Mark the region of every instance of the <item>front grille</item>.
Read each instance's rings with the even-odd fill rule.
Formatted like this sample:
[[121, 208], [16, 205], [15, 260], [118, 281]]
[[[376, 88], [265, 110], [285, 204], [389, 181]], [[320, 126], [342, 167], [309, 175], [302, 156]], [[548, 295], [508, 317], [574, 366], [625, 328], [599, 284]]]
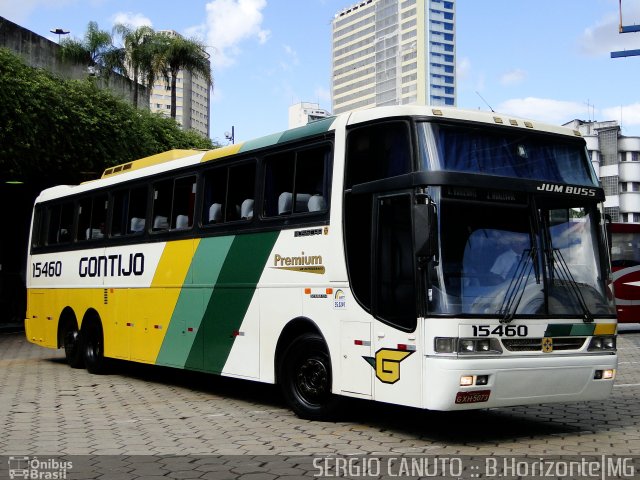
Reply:
[[[509, 351], [514, 352], [531, 352], [542, 351], [542, 338], [525, 338], [523, 339], [503, 339], [502, 342], [503, 346]], [[557, 338], [553, 338], [553, 351], [578, 350], [582, 348], [586, 340], [586, 337], [559, 337]]]

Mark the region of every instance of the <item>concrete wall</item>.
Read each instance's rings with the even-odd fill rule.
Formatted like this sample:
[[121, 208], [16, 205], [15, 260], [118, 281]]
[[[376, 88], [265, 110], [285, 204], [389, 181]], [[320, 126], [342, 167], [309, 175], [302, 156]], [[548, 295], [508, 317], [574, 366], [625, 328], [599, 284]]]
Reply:
[[[0, 16], [0, 46], [8, 49], [22, 56], [27, 64], [34, 67], [43, 68], [52, 72], [61, 77], [71, 79], [82, 79], [88, 76], [87, 66], [65, 62], [60, 59], [60, 49], [59, 45]], [[111, 74], [109, 78], [98, 78], [98, 84], [99, 88], [107, 88], [128, 102], [133, 104], [133, 81], [117, 74]], [[138, 106], [145, 109], [149, 109], [149, 97], [147, 89], [139, 85]]]

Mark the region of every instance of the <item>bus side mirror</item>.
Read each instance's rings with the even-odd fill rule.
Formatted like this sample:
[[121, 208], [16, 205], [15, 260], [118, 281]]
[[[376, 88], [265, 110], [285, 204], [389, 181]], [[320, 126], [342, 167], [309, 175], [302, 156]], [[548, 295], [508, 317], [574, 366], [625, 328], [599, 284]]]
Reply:
[[434, 203], [419, 203], [414, 205], [414, 244], [417, 257], [425, 257], [430, 259], [438, 256], [438, 230], [437, 211]]

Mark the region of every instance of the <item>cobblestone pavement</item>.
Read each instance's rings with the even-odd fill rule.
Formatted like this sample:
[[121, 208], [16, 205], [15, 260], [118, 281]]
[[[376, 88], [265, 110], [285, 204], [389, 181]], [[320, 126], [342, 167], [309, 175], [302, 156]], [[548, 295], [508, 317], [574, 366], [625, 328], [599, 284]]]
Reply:
[[[7, 475], [6, 458], [34, 457], [85, 456], [92, 459], [86, 470], [74, 469], [75, 478], [240, 478], [276, 478], [280, 476], [304, 476], [305, 470], [279, 460], [295, 455], [475, 455], [640, 455], [640, 331], [628, 331], [618, 336], [619, 370], [613, 394], [607, 401], [458, 412], [428, 412], [367, 402], [354, 402], [340, 422], [313, 422], [299, 419], [284, 405], [276, 387], [159, 367], [119, 363], [111, 374], [100, 376], [69, 368], [64, 361], [64, 352], [41, 348], [27, 342], [22, 333], [0, 334], [0, 456], [0, 479]], [[223, 474], [219, 456], [238, 455], [255, 460], [242, 470]], [[268, 468], [260, 457], [270, 458]]]

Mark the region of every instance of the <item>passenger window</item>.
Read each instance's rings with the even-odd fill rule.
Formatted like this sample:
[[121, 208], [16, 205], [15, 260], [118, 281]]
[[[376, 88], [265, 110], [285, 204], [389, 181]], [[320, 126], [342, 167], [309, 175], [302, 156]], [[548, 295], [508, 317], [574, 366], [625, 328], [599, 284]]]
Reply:
[[354, 185], [391, 177], [408, 173], [412, 171], [411, 158], [411, 144], [408, 125], [406, 122], [386, 122], [386, 123], [363, 127], [350, 131], [347, 138], [346, 189], [350, 188]]
[[191, 228], [193, 224], [193, 218], [195, 202], [196, 184], [196, 176], [190, 176], [181, 178], [175, 180], [174, 187], [172, 211], [172, 218], [171, 228], [179, 230]]
[[104, 237], [105, 232], [106, 216], [108, 203], [106, 194], [81, 199], [78, 208], [78, 227], [76, 239], [80, 241], [100, 239]]
[[173, 184], [173, 180], [165, 180], [160, 182], [155, 183], [153, 189], [154, 193], [152, 215], [152, 229], [154, 232], [161, 231], [165, 231], [169, 229], [169, 221], [171, 214], [172, 190]]
[[49, 220], [47, 236], [47, 244], [52, 245], [71, 242], [72, 238], [73, 216], [74, 206], [72, 202], [49, 206]]
[[111, 236], [119, 236], [144, 232], [145, 224], [147, 196], [147, 187], [141, 186], [116, 192], [113, 196], [113, 206], [111, 230]]
[[265, 216], [273, 217], [298, 213], [317, 212], [327, 210], [329, 194], [331, 149], [329, 145], [302, 150], [283, 152], [267, 157], [266, 162], [264, 212]]
[[180, 178], [161, 181], [154, 184], [154, 190], [153, 211], [152, 216], [153, 222], [152, 227], [153, 231], [180, 230], [191, 228], [193, 224], [193, 217], [195, 201], [195, 195], [196, 177], [194, 176]]
[[256, 166], [255, 162], [232, 166], [215, 168], [205, 173], [203, 202], [202, 221], [203, 225], [211, 225], [240, 220], [249, 220], [253, 218], [253, 211], [255, 191], [255, 174]]

